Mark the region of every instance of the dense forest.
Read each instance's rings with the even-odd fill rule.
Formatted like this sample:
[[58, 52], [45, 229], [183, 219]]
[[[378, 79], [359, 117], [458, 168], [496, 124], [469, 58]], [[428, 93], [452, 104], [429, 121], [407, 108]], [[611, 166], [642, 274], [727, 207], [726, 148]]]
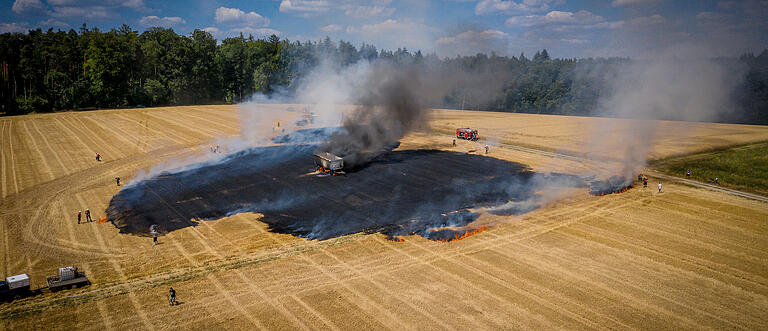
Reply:
[[[622, 58], [556, 59], [543, 50], [528, 58], [523, 54], [511, 57], [479, 53], [475, 55], [441, 59], [434, 55], [400, 49], [394, 51], [377, 49], [374, 45], [362, 44], [359, 48], [346, 41], [333, 42], [329, 39], [305, 42], [282, 40], [274, 35], [264, 39], [240, 36], [225, 39], [219, 42], [208, 32], [196, 30], [189, 35], [179, 35], [171, 29], [153, 28], [140, 33], [125, 25], [107, 32], [84, 26], [78, 31], [31, 30], [26, 33], [6, 33], [0, 35], [0, 56], [2, 79], [0, 90], [0, 114], [9, 115], [76, 109], [82, 109], [240, 102], [257, 92], [269, 94], [277, 90], [290, 90], [303, 73], [319, 63], [321, 55], [333, 57], [341, 67], [363, 60], [386, 59], [393, 61], [446, 67], [464, 71], [503, 73], [503, 78], [498, 83], [500, 87], [492, 96], [474, 97], [470, 89], [457, 88], [436, 107], [553, 114], [592, 115], [600, 97], [609, 91], [609, 79], [619, 68], [633, 60]], [[757, 55], [745, 54], [737, 58], [722, 58], [717, 61], [732, 62], [747, 68], [746, 80], [735, 90], [733, 98], [736, 109], [720, 121], [745, 123], [768, 124], [768, 49]]]

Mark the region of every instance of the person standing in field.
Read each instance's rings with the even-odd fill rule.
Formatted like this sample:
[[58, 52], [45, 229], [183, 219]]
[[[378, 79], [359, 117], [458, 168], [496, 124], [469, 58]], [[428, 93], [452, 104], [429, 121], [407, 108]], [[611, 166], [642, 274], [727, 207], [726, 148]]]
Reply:
[[96, 153], [96, 161], [101, 161], [101, 158], [99, 153]]
[[78, 211], [77, 216], [77, 220], [78, 224], [81, 224], [82, 211]]
[[169, 302], [171, 306], [175, 305], [176, 297], [176, 291], [171, 287], [169, 291]]
[[660, 193], [662, 190], [662, 183], [659, 183], [658, 186], [658, 192]]
[[489, 148], [489, 146], [487, 145], [485, 145], [485, 154], [488, 154]]
[[119, 186], [120, 186], [120, 177], [118, 176], [114, 179], [116, 179], [116, 185]]
[[92, 220], [91, 216], [90, 211], [89, 209], [86, 209], [85, 213], [86, 217], [86, 221], [88, 222], [92, 222]]

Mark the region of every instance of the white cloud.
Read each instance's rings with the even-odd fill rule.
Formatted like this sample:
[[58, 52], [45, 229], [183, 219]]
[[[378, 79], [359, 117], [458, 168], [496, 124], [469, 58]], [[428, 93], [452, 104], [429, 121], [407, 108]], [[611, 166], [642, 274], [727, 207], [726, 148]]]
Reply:
[[590, 41], [585, 39], [560, 39], [560, 41], [571, 44], [586, 44], [590, 43]]
[[245, 26], [252, 27], [269, 25], [270, 20], [253, 11], [246, 13], [240, 9], [234, 8], [220, 7], [216, 9], [214, 17], [216, 22], [221, 24]]
[[186, 24], [186, 21], [180, 17], [168, 17], [148, 16], [144, 16], [139, 20], [139, 24], [145, 27], [169, 27], [181, 25]]
[[18, 14], [25, 12], [29, 12], [39, 10], [43, 10], [45, 5], [39, 0], [16, 0], [12, 6], [12, 11]]
[[438, 55], [448, 57], [459, 55], [472, 55], [481, 52], [492, 52], [503, 53], [509, 40], [509, 35], [503, 31], [489, 29], [481, 31], [473, 30], [469, 30], [461, 32], [455, 35], [442, 37], [435, 42], [435, 50]]
[[345, 15], [355, 18], [386, 17], [390, 16], [395, 12], [396, 8], [387, 7], [391, 2], [391, 0], [338, 0], [334, 1], [320, 0], [282, 0], [279, 7], [280, 12], [291, 13], [301, 16], [308, 17], [326, 14], [335, 14], [339, 11], [343, 11]]
[[97, 20], [120, 19], [122, 13], [126, 12], [126, 10], [141, 11], [152, 11], [145, 4], [144, 0], [46, 0], [47, 4], [52, 8], [46, 12], [51, 17], [63, 20], [76, 20], [81, 21], [85, 19]]
[[718, 21], [730, 18], [730, 15], [722, 13], [712, 12], [701, 12], [696, 15], [696, 19], [699, 20], [714, 20]]
[[341, 26], [334, 24], [329, 24], [331, 25], [327, 25], [320, 28], [320, 30], [327, 33], [334, 32], [341, 30]]
[[215, 27], [205, 27], [207, 28], [203, 28], [202, 30], [210, 33], [215, 36], [220, 34], [221, 30]]
[[115, 6], [131, 8], [137, 9], [146, 7], [143, 0], [46, 0], [47, 3], [52, 6], [79, 6], [84, 7], [101, 5], [102, 6]]
[[129, 0], [121, 2], [121, 6], [138, 10], [142, 10], [147, 9], [145, 5], [143, 0]]
[[545, 11], [550, 9], [550, 4], [558, 4], [562, 2], [559, 0], [522, 0], [518, 2], [510, 0], [480, 0], [475, 7], [475, 13], [478, 15], [494, 13], [499, 12], [503, 13], [508, 12], [528, 12]]
[[393, 49], [405, 47], [409, 49], [426, 51], [430, 49], [434, 43], [433, 29], [423, 23], [405, 20], [388, 19], [382, 22], [374, 24], [365, 24], [359, 27], [348, 26], [345, 32], [359, 36], [361, 39], [385, 49]]
[[279, 7], [279, 12], [296, 13], [305, 16], [311, 16], [327, 12], [331, 8], [331, 4], [329, 1], [319, 0], [282, 0]]
[[346, 9], [345, 11], [345, 15], [357, 18], [367, 18], [377, 16], [382, 16], [387, 17], [393, 14], [396, 8], [390, 8], [382, 6], [354, 6]]
[[663, 25], [669, 23], [669, 20], [662, 16], [658, 14], [653, 14], [655, 15], [643, 17], [639, 17], [631, 19], [626, 22], [626, 26], [635, 27], [646, 27]]
[[117, 9], [124, 8], [128, 8], [139, 11], [146, 11], [151, 10], [146, 7], [144, 0], [47, 0], [48, 5], [52, 6], [67, 7], [78, 7], [82, 8], [99, 7], [107, 7]]
[[445, 37], [439, 38], [435, 43], [439, 45], [456, 45], [471, 44], [478, 45], [488, 43], [486, 42], [506, 37], [508, 34], [504, 32], [496, 30], [489, 30], [481, 31], [469, 30], [460, 33], [454, 36]]
[[94, 6], [92, 7], [53, 7], [53, 11], [49, 11], [48, 14], [53, 17], [61, 19], [80, 19], [84, 18], [93, 19], [106, 19], [113, 16], [107, 7], [99, 6]]
[[615, 7], [623, 6], [642, 5], [653, 4], [659, 1], [660, 0], [612, 0], [611, 5]]
[[508, 26], [526, 26], [551, 25], [566, 24], [583, 25], [599, 23], [604, 21], [604, 18], [585, 10], [582, 10], [577, 12], [553, 11], [550, 12], [545, 15], [534, 15], [511, 17], [504, 23]]
[[43, 28], [52, 27], [57, 27], [62, 28], [67, 27], [70, 25], [68, 23], [56, 20], [54, 18], [50, 18], [50, 19], [43, 21], [42, 21], [37, 24]]
[[26, 32], [28, 29], [28, 27], [26, 23], [17, 23], [14, 22], [10, 23], [0, 23], [0, 33]]

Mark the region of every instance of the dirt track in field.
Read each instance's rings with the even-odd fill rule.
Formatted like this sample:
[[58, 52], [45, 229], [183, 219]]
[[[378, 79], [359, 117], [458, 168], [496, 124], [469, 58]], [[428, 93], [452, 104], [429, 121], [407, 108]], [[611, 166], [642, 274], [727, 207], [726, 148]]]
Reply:
[[[117, 175], [127, 182], [140, 171], [166, 158], [180, 158], [207, 150], [211, 139], [233, 135], [240, 129], [233, 106], [197, 106], [133, 110], [116, 110], [0, 118], [0, 194], [0, 269], [3, 275], [29, 273], [36, 286], [59, 266], [76, 265], [87, 271], [93, 286], [0, 304], [1, 328], [157, 329], [202, 327], [337, 329], [382, 328], [579, 328], [720, 328], [765, 329], [768, 318], [768, 204], [710, 190], [664, 182], [664, 191], [637, 188], [623, 194], [593, 197], [581, 191], [521, 216], [482, 215], [496, 226], [460, 241], [444, 244], [412, 235], [397, 243], [380, 234], [352, 234], [319, 242], [268, 231], [260, 213], [244, 213], [179, 229], [161, 238], [161, 244], [153, 248], [148, 238], [120, 233], [112, 224], [76, 224], [75, 212], [89, 208], [99, 219], [118, 188], [113, 181]], [[581, 138], [579, 127], [601, 119], [474, 112], [437, 111], [432, 124], [437, 133], [406, 136], [399, 150], [434, 149], [463, 153], [480, 149], [483, 143], [460, 142], [453, 148], [450, 135], [441, 133], [455, 126], [476, 126], [504, 143], [492, 146], [491, 157], [532, 166], [532, 171], [556, 171], [577, 174], [601, 164], [580, 158], [564, 159], [524, 150], [529, 149], [574, 153]], [[768, 139], [768, 127], [664, 122], [669, 132], [652, 153], [662, 156]], [[182, 305], [170, 308], [164, 300], [169, 285], [177, 290]], [[106, 159], [99, 164], [92, 158], [98, 151]], [[691, 128], [679, 144], [682, 127]]]

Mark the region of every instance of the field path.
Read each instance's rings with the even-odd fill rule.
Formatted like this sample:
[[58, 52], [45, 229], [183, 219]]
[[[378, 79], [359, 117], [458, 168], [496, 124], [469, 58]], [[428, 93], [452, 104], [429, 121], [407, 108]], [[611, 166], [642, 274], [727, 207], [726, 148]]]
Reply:
[[768, 197], [746, 192], [736, 190], [719, 186], [719, 185], [710, 184], [688, 179], [674, 176], [666, 175], [652, 169], [652, 176], [655, 177], [684, 184], [707, 189], [724, 193], [739, 196], [746, 198], [760, 201], [764, 202], [768, 202]]

